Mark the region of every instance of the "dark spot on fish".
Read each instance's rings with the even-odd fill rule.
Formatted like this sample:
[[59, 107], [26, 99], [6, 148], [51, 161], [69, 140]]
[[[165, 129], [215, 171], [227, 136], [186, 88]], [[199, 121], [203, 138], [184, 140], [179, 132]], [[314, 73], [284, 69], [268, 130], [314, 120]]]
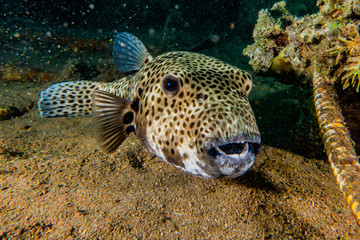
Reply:
[[174, 153], [166, 147], [167, 148], [163, 148], [162, 151], [165, 156], [165, 158], [168, 162], [180, 167], [184, 168], [184, 165], [181, 158], [180, 154], [174, 150]]
[[245, 98], [246, 96], [246, 94], [244, 92], [236, 91], [238, 95], [239, 98]]
[[129, 134], [132, 132], [135, 132], [135, 129], [133, 125], [130, 126], [126, 128], [126, 133]]
[[133, 112], [128, 112], [124, 115], [123, 122], [125, 124], [129, 124], [133, 121], [134, 117], [134, 116]]
[[131, 109], [132, 109], [136, 112], [138, 112], [139, 108], [139, 98], [136, 98], [132, 104], [131, 105]]

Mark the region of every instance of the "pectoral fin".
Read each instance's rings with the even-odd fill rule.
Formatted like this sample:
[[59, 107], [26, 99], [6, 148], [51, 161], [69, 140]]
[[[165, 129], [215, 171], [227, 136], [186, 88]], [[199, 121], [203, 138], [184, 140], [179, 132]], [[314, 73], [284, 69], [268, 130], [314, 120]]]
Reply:
[[92, 95], [93, 107], [93, 114], [95, 129], [97, 140], [99, 144], [103, 151], [107, 153], [111, 153], [115, 151], [122, 143], [130, 133], [132, 131], [134, 131], [134, 126], [135, 112], [131, 108], [131, 102], [127, 101], [120, 97], [110, 93], [100, 90], [95, 90]]

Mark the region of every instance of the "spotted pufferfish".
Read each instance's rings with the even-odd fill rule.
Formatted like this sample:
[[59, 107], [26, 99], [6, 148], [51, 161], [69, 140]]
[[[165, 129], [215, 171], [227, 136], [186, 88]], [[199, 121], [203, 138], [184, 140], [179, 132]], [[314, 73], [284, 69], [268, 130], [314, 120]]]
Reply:
[[119, 71], [134, 73], [111, 83], [84, 81], [65, 82], [52, 85], [41, 93], [38, 107], [41, 117], [77, 116], [93, 115], [96, 137], [101, 149], [107, 153], [112, 153], [118, 148], [130, 133], [134, 132], [148, 150], [166, 162], [189, 173], [206, 177], [223, 177], [235, 178], [245, 173], [253, 164], [256, 156], [260, 150], [261, 142], [260, 134], [247, 96], [251, 91], [253, 82], [250, 74], [246, 72], [212, 57], [197, 53], [182, 51], [169, 52], [153, 58], [149, 53], [141, 41], [131, 34], [123, 32], [118, 34], [114, 40], [113, 53], [114, 61]]

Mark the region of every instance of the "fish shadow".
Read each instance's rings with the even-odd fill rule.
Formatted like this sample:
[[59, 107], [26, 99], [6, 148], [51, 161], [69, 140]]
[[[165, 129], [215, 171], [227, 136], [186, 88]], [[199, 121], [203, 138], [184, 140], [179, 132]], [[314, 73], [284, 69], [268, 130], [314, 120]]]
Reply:
[[286, 89], [257, 96], [253, 96], [250, 100], [262, 138], [262, 143], [273, 147], [289, 151], [308, 158], [327, 159], [324, 154], [322, 142], [319, 133], [319, 128], [317, 123], [311, 89], [303, 88], [295, 85], [286, 88]]
[[231, 184], [236, 184], [240, 185], [245, 186], [252, 189], [263, 191], [275, 193], [280, 193], [284, 191], [283, 189], [277, 186], [272, 182], [270, 181], [265, 177], [264, 176], [264, 172], [260, 171], [257, 171], [253, 169], [249, 169], [246, 173], [246, 174], [237, 178], [233, 179], [229, 179], [223, 178], [222, 180], [230, 183]]

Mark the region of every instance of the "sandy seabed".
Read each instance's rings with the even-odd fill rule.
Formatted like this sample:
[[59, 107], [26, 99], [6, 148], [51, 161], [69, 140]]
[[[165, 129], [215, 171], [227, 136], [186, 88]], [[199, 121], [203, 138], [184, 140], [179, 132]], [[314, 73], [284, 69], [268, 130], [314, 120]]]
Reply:
[[[312, 159], [284, 150], [264, 145], [253, 167], [245, 175], [233, 180], [215, 179], [206, 179], [190, 175], [174, 168], [147, 152], [134, 135], [130, 136], [115, 154], [108, 155], [101, 152], [97, 146], [93, 134], [91, 118], [63, 118], [43, 119], [39, 117], [37, 108], [33, 108], [21, 117], [0, 122], [0, 239], [38, 238], [51, 239], [201, 239], [360, 239], [360, 231], [343, 198], [329, 164], [326, 159]], [[40, 90], [33, 87], [31, 96], [36, 99]]]

